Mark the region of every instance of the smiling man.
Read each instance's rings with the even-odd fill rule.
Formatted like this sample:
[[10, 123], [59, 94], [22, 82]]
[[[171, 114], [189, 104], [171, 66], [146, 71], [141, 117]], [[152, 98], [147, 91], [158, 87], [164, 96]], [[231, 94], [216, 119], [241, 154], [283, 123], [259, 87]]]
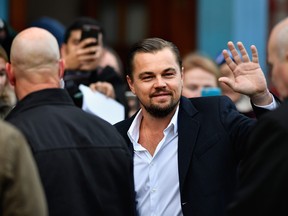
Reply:
[[[240, 114], [236, 109], [232, 101], [227, 96], [205, 97], [188, 99], [181, 96], [183, 85], [183, 76], [181, 58], [177, 47], [172, 43], [159, 38], [148, 38], [134, 45], [131, 49], [129, 59], [127, 81], [131, 90], [139, 98], [141, 109], [134, 116], [116, 124], [115, 126], [125, 139], [133, 154], [135, 190], [136, 194], [137, 212], [140, 216], [153, 215], [165, 215], [224, 216], [226, 204], [230, 201], [236, 181], [236, 174], [238, 162], [241, 158], [243, 149], [251, 127], [254, 125], [255, 121]], [[257, 51], [255, 47], [251, 47], [253, 58], [251, 62], [242, 43], [237, 44], [243, 57], [243, 61], [239, 56], [232, 42], [227, 44], [237, 62], [232, 61], [228, 54], [224, 52], [225, 57], [234, 74], [233, 80], [226, 78], [222, 78], [218, 81], [227, 82], [234, 90], [249, 94], [253, 103], [267, 107], [275, 104], [271, 95], [267, 89], [265, 78], [261, 69], [259, 70]]]

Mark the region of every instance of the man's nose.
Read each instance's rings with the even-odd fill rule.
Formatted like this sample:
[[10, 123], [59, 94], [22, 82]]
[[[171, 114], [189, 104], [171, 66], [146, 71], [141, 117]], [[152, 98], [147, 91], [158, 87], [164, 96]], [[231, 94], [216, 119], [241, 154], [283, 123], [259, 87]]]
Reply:
[[160, 88], [161, 87], [165, 87], [166, 85], [166, 84], [165, 80], [161, 77], [157, 78], [155, 80], [154, 86]]

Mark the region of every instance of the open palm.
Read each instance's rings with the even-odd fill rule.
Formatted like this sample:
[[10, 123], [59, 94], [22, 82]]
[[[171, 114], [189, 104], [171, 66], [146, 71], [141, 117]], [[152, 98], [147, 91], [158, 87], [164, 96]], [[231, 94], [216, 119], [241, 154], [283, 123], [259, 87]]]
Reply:
[[241, 42], [238, 42], [237, 45], [240, 51], [241, 55], [240, 56], [233, 43], [233, 42], [228, 42], [228, 47], [235, 61], [232, 60], [227, 51], [228, 50], [223, 50], [223, 53], [225, 60], [231, 71], [231, 72], [228, 76], [219, 78], [219, 81], [225, 83], [231, 87], [235, 91], [249, 96], [253, 96], [263, 92], [267, 90], [267, 85], [265, 77], [263, 72], [259, 64], [257, 49], [254, 45], [251, 46], [252, 56], [252, 61], [251, 61], [247, 52], [244, 46]]

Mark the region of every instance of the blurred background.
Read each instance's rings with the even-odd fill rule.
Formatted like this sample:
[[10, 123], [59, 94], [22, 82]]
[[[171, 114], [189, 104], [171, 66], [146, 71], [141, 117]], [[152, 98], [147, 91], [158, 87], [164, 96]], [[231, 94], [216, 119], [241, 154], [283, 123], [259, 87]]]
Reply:
[[123, 61], [125, 62], [127, 53], [131, 44], [143, 38], [156, 36], [173, 41], [179, 48], [182, 56], [193, 50], [198, 50], [214, 58], [225, 48], [228, 41], [230, 40], [234, 42], [241, 41], [248, 47], [253, 44], [257, 46], [260, 57], [260, 62], [266, 74], [270, 71], [266, 66], [266, 45], [269, 32], [272, 26], [281, 19], [288, 15], [288, 1], [284, 0], [167, 0], [48, 0], [0, 0], [0, 18], [4, 19], [17, 33], [42, 17], [49, 17], [58, 20], [63, 26], [67, 26], [71, 22], [78, 16], [89, 16], [98, 19], [102, 24], [106, 33], [107, 43], [117, 51]]

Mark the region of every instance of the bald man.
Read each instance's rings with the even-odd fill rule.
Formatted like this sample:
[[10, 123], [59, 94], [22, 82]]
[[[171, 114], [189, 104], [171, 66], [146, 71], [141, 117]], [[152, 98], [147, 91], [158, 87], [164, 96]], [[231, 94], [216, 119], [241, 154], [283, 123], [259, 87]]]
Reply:
[[288, 216], [288, 200], [287, 196], [288, 192], [288, 188], [287, 184], [288, 180], [288, 30], [288, 17], [278, 23], [272, 30], [268, 43], [268, 61], [272, 67], [272, 80], [280, 95], [284, 99], [284, 103], [277, 109], [260, 118], [247, 144], [247, 152], [240, 166], [240, 176], [238, 188], [234, 200], [230, 205], [228, 211], [229, 216], [257, 215], [266, 216]]
[[64, 62], [60, 59], [59, 48], [56, 39], [48, 31], [38, 28], [28, 28], [17, 35], [12, 44], [11, 51], [11, 64], [7, 64], [8, 77], [15, 90], [19, 101], [16, 106], [5, 119], [20, 129], [27, 138], [34, 155], [47, 198], [49, 212], [49, 216], [62, 216], [67, 215], [71, 216], [106, 215], [121, 215], [125, 216], [134, 215], [134, 205], [133, 182], [131, 166], [131, 157], [127, 147], [122, 138], [113, 126], [101, 119], [86, 113], [74, 105], [72, 100], [66, 90], [61, 89], [61, 79], [63, 75]]

